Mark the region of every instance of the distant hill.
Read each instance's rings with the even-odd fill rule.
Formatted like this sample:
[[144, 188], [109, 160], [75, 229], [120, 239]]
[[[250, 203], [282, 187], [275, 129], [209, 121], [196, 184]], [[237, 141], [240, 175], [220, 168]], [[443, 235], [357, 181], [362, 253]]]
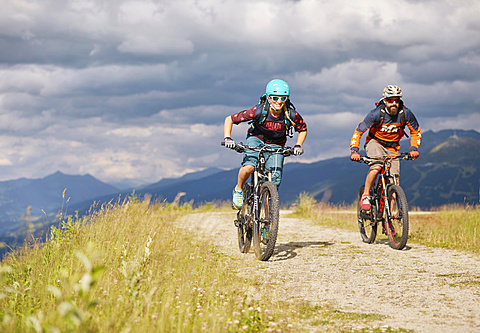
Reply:
[[[45, 216], [43, 212], [49, 213], [58, 211], [62, 206], [74, 205], [80, 202], [91, 199], [100, 195], [106, 195], [118, 192], [118, 189], [110, 185], [104, 183], [89, 175], [68, 175], [58, 172], [41, 179], [28, 179], [24, 178], [15, 180], [0, 182], [0, 234], [10, 229], [15, 229], [21, 222], [22, 214], [26, 213], [28, 208], [28, 214], [33, 217]], [[65, 198], [63, 198], [63, 193], [65, 189]]]
[[[478, 202], [478, 195], [480, 155], [480, 133], [474, 131], [445, 130], [438, 132], [427, 132], [423, 134], [420, 158], [414, 161], [401, 161], [401, 183], [405, 190], [411, 206], [428, 207], [451, 203]], [[368, 166], [350, 161], [349, 157], [345, 156], [307, 164], [297, 163], [287, 163], [284, 167], [284, 174], [280, 190], [281, 204], [288, 205], [295, 202], [301, 192], [305, 192], [311, 195], [317, 200], [336, 204], [343, 203], [351, 203], [355, 201], [358, 189], [364, 182]], [[151, 194], [154, 200], [172, 202], [178, 193], [185, 192], [182, 201], [198, 203], [231, 200], [231, 193], [236, 180], [238, 169], [223, 171], [208, 170], [198, 173], [194, 173], [180, 178], [164, 180], [136, 190], [137, 195]], [[409, 151], [409, 140], [402, 140], [402, 151]], [[106, 196], [99, 201], [110, 201], [112, 196]], [[119, 196], [124, 197], [131, 193], [124, 192]], [[83, 209], [87, 209], [87, 204], [83, 203]]]
[[[479, 203], [480, 167], [480, 133], [475, 131], [444, 130], [437, 132], [430, 131], [423, 133], [420, 158], [414, 161], [401, 161], [401, 184], [406, 193], [409, 205], [424, 208], [452, 203]], [[77, 211], [81, 214], [88, 212], [94, 202], [98, 204], [114, 201], [123, 200], [132, 194], [133, 189], [121, 190], [100, 181], [89, 175], [77, 176], [58, 172], [42, 179], [22, 179], [0, 182], [0, 240], [10, 244], [17, 238], [21, 241], [28, 230], [27, 225], [35, 224], [47, 214], [58, 212], [68, 199], [68, 213], [72, 214]], [[359, 188], [364, 182], [368, 166], [350, 161], [348, 155], [307, 164], [297, 163], [285, 163], [283, 180], [279, 190], [281, 203], [285, 206], [294, 203], [301, 192], [306, 192], [319, 201], [337, 204], [354, 202]], [[140, 197], [151, 194], [153, 201], [172, 202], [179, 193], [184, 193], [180, 202], [192, 202], [196, 204], [218, 201], [230, 201], [232, 189], [236, 182], [238, 169], [228, 170], [211, 168], [198, 172], [190, 173], [178, 178], [164, 179], [152, 184], [135, 189], [135, 194]], [[401, 151], [409, 151], [409, 139], [401, 141], [402, 147]], [[63, 189], [67, 189], [65, 198], [62, 198]], [[29, 214], [25, 214], [29, 206]], [[288, 159], [294, 161], [293, 157]]]
[[420, 163], [408, 163], [402, 170], [401, 174], [406, 174], [410, 176], [402, 178], [402, 185], [405, 189], [410, 204], [422, 207], [428, 207], [441, 205], [451, 203], [479, 203], [480, 175], [480, 140], [475, 139], [468, 137], [451, 137], [446, 140], [436, 145], [418, 161]]

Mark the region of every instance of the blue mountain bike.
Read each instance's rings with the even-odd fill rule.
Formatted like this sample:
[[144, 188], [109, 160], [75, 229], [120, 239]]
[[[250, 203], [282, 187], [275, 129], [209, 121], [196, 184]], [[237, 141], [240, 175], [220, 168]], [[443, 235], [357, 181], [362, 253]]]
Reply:
[[275, 154], [281, 154], [284, 156], [289, 156], [293, 155], [293, 148], [289, 147], [284, 147], [272, 148], [268, 146], [258, 147], [253, 147], [247, 146], [242, 143], [237, 143], [232, 149], [240, 153], [250, 150], [255, 151], [259, 153], [257, 165], [252, 173], [250, 182], [246, 182], [243, 188], [243, 194], [244, 204], [238, 212], [237, 217], [234, 223], [237, 228], [239, 249], [241, 253], [248, 253], [253, 239], [253, 244], [256, 258], [263, 261], [267, 261], [273, 255], [277, 237], [279, 225], [279, 211], [280, 207], [278, 191], [276, 186], [272, 181], [272, 171], [266, 168], [266, 160]]

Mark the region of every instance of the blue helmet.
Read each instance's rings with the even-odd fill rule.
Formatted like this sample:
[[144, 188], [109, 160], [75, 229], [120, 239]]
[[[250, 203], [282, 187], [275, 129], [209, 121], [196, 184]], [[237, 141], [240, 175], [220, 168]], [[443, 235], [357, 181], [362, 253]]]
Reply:
[[266, 87], [266, 95], [269, 96], [274, 95], [285, 96], [289, 96], [290, 94], [290, 90], [288, 85], [285, 81], [278, 79], [274, 79], [269, 82]]

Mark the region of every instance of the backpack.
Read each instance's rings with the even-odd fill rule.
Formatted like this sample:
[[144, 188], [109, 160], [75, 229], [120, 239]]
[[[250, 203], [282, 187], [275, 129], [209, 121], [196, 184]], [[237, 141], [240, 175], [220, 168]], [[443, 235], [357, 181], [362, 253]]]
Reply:
[[[286, 107], [288, 111], [285, 114], [285, 119], [286, 133], [289, 137], [293, 137], [293, 126], [295, 125], [294, 121], [296, 114], [296, 108], [288, 98], [286, 102]], [[266, 95], [260, 97], [259, 105], [258, 103], [257, 107], [261, 106], [262, 108], [261, 112], [257, 112], [256, 119], [251, 121], [250, 124], [253, 131], [256, 123], [263, 124], [266, 119], [268, 115], [268, 112], [270, 105], [267, 100]]]

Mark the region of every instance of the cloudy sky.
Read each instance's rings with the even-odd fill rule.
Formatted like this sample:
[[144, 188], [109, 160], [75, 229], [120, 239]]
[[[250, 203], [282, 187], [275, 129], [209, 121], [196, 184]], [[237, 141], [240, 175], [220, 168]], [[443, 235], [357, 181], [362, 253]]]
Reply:
[[[239, 165], [241, 156], [220, 146], [223, 136], [223, 121], [227, 115], [254, 106], [271, 78], [282, 78], [290, 84], [292, 101], [308, 124], [308, 136], [304, 146], [305, 154], [295, 161], [310, 162], [348, 154], [349, 141], [355, 127], [380, 97], [385, 84], [397, 84], [404, 90], [404, 102], [415, 112], [423, 131], [451, 128], [480, 131], [480, 2], [476, 0], [274, 0], [0, 0], [0, 167], [0, 180], [43, 177], [59, 170], [68, 174], [90, 174], [103, 181], [114, 182], [125, 179], [137, 182], [152, 182], [209, 167], [233, 168]], [[247, 126], [239, 125], [234, 127], [233, 138], [238, 141], [244, 140]]]

